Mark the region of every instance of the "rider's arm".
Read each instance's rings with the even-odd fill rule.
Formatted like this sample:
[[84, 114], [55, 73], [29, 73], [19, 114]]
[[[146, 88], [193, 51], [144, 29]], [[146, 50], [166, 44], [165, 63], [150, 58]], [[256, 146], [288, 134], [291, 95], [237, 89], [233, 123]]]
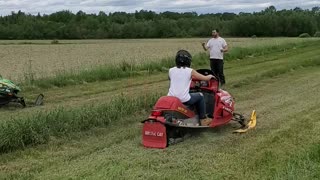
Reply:
[[201, 74], [194, 70], [193, 69], [191, 74], [193, 75], [191, 76], [199, 80], [209, 81], [209, 80], [214, 76], [210, 75], [205, 76]]

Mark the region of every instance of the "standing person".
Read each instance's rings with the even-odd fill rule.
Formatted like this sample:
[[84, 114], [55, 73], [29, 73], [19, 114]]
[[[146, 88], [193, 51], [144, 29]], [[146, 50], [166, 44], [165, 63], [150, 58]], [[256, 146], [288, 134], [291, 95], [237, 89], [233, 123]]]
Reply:
[[190, 68], [191, 64], [192, 57], [188, 51], [184, 50], [181, 50], [177, 52], [175, 61], [177, 66], [170, 68], [169, 73], [170, 86], [169, 89], [168, 96], [173, 96], [179, 98], [182, 103], [186, 105], [195, 105], [197, 111], [199, 115], [200, 123], [201, 126], [209, 126], [213, 119], [206, 117], [206, 109], [205, 104], [204, 97], [202, 93], [189, 93], [189, 90], [192, 79], [194, 77], [200, 80], [209, 81], [214, 76], [210, 75], [205, 76]]
[[228, 47], [226, 41], [222, 38], [219, 35], [219, 31], [220, 30], [216, 29], [212, 31], [212, 37], [207, 43], [203, 42], [202, 45], [202, 46], [205, 51], [209, 50], [210, 52], [210, 65], [211, 69], [216, 76], [218, 76], [220, 82], [222, 87], [225, 83], [225, 77], [223, 71], [223, 67], [224, 63], [223, 58], [223, 54], [228, 51]]

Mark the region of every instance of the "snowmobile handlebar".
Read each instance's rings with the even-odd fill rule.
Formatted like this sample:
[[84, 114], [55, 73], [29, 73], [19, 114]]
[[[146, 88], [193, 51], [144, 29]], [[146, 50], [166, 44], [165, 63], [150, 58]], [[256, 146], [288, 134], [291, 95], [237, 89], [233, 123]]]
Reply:
[[197, 72], [205, 76], [209, 75], [213, 75], [214, 77], [210, 79], [213, 79], [219, 81], [219, 77], [218, 79], [217, 77], [211, 70], [207, 69], [198, 69]]

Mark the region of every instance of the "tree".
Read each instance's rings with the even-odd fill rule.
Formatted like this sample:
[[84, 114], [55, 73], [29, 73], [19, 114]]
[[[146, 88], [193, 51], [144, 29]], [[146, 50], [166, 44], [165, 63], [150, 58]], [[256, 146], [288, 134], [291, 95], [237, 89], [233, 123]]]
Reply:
[[264, 11], [266, 13], [275, 13], [276, 11], [276, 10], [275, 6], [271, 6], [267, 7]]

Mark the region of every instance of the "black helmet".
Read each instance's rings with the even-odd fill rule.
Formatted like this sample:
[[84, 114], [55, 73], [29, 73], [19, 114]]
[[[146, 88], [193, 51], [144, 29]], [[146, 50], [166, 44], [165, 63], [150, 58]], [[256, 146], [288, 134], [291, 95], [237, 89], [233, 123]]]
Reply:
[[191, 55], [188, 51], [184, 50], [179, 50], [176, 55], [176, 60], [175, 58], [176, 64], [176, 65], [178, 68], [183, 67], [190, 67], [191, 65], [192, 56]]

